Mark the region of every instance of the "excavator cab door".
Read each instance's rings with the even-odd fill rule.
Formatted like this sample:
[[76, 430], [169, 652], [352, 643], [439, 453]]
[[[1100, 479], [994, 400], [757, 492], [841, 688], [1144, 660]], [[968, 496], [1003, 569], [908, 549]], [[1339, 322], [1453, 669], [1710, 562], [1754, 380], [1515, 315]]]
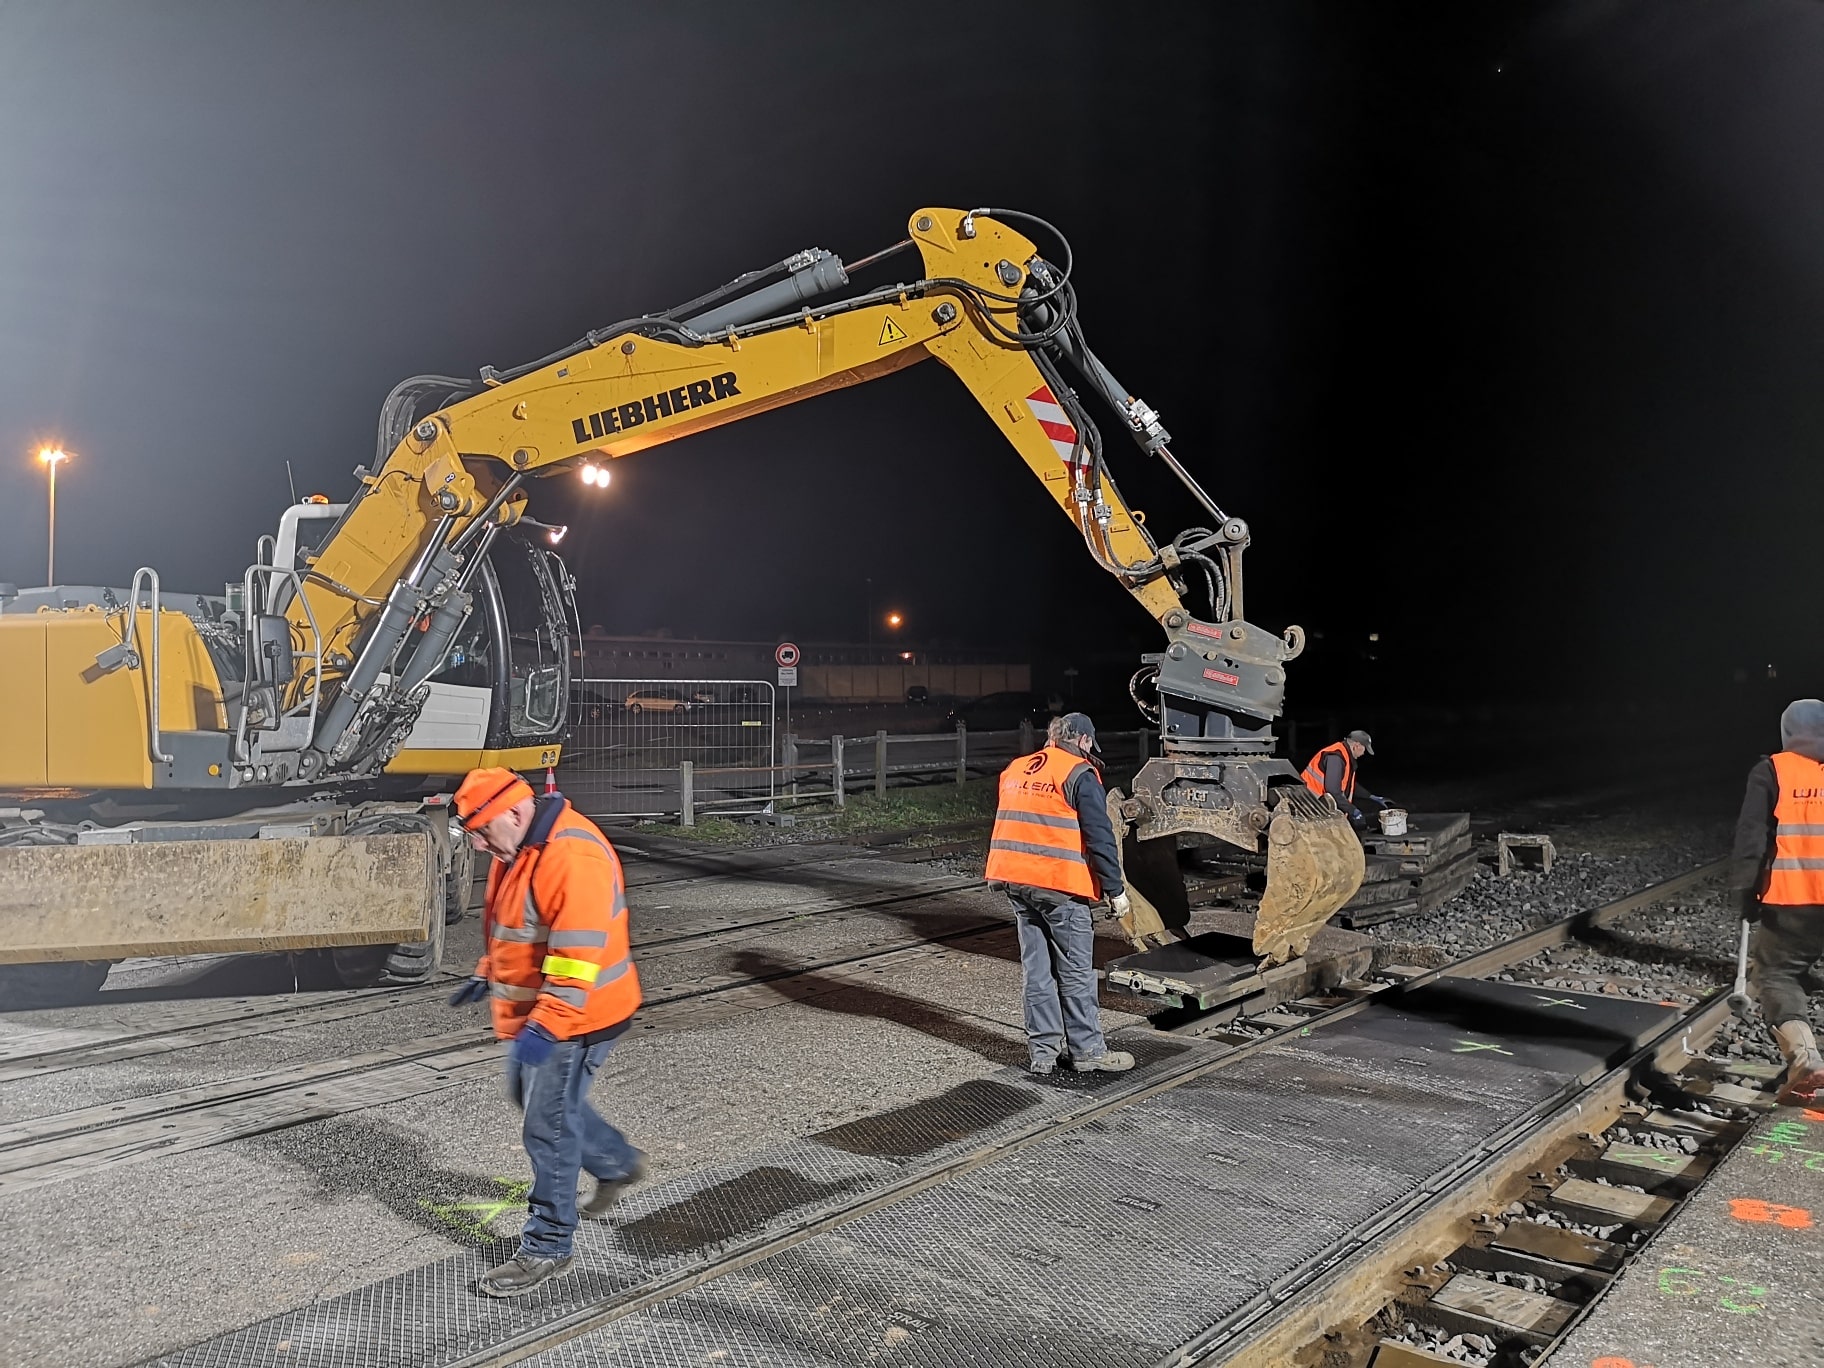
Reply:
[[558, 554], [521, 535], [500, 536], [489, 553], [500, 635], [496, 671], [499, 687], [491, 746], [504, 747], [561, 742], [567, 726], [575, 611], [572, 578]]

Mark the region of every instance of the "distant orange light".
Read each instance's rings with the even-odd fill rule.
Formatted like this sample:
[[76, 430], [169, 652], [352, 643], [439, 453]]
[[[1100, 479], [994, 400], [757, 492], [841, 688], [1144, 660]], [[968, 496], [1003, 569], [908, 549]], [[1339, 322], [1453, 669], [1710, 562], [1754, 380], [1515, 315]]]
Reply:
[[892, 612], [887, 615], [886, 620], [888, 626], [895, 628], [900, 627], [903, 623], [903, 618], [901, 614], [897, 612]]

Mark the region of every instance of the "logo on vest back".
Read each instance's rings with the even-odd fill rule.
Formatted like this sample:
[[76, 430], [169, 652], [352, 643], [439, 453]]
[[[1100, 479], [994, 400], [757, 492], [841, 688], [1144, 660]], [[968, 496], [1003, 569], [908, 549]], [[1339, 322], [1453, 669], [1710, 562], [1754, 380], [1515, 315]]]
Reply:
[[572, 420], [574, 438], [580, 446], [663, 417], [674, 416], [693, 408], [706, 406], [740, 395], [736, 373], [731, 371], [689, 383]]
[[1025, 772], [1029, 775], [1038, 773], [1044, 766], [1046, 762], [1045, 756], [1041, 753], [1033, 755], [1028, 761]]

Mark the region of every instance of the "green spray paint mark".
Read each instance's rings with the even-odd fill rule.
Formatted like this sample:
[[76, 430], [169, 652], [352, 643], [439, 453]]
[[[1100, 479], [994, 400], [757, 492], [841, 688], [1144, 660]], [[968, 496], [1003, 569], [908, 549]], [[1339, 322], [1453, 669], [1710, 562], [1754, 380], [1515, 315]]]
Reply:
[[1720, 1292], [1705, 1285], [1712, 1276], [1707, 1270], [1667, 1265], [1658, 1271], [1657, 1289], [1661, 1295], [1672, 1297], [1689, 1297], [1706, 1296], [1715, 1291], [1715, 1304], [1718, 1309], [1737, 1315], [1755, 1315], [1767, 1310], [1763, 1299], [1768, 1291], [1767, 1286], [1745, 1282], [1726, 1275], [1715, 1275], [1715, 1282], [1721, 1286]]
[[420, 1207], [441, 1221], [471, 1238], [484, 1240], [495, 1237], [491, 1223], [504, 1212], [523, 1204], [531, 1186], [530, 1180], [512, 1180], [497, 1177], [489, 1180], [500, 1189], [501, 1195], [498, 1199], [442, 1203], [434, 1203], [427, 1199], [420, 1199]]
[[1459, 1040], [1457, 1044], [1453, 1049], [1452, 1053], [1492, 1052], [1511, 1057], [1513, 1052], [1490, 1042], [1480, 1042], [1469, 1040]]

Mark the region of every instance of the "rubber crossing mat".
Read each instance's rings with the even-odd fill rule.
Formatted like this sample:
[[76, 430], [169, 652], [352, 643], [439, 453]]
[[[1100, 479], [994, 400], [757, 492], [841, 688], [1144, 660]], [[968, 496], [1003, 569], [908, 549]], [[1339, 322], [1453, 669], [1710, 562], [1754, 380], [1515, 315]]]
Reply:
[[[577, 1272], [513, 1303], [473, 1294], [471, 1281], [511, 1246], [463, 1255], [160, 1359], [168, 1368], [285, 1365], [436, 1368], [489, 1361], [494, 1352], [554, 1343], [527, 1361], [541, 1368], [614, 1368], [1038, 1365], [1142, 1368], [1223, 1319], [1578, 1078], [1596, 1073], [1674, 1016], [1672, 1008], [1589, 995], [1450, 979], [1376, 1002], [1348, 1019], [1201, 1071], [1202, 1050], [1144, 1035], [1128, 1043], [1144, 1055], [1137, 1074], [1041, 1082], [1009, 1070], [883, 1115], [774, 1147], [746, 1163], [635, 1193], [613, 1227], [591, 1226], [580, 1239]], [[667, 1296], [722, 1259], [1022, 1133], [1034, 1137], [987, 1161]], [[619, 1306], [628, 1312], [558, 1343], [547, 1338]], [[1064, 1129], [1057, 1124], [1124, 1098], [1134, 1099]], [[1180, 1081], [1148, 1097], [1135, 1097], [1166, 1074]]]

